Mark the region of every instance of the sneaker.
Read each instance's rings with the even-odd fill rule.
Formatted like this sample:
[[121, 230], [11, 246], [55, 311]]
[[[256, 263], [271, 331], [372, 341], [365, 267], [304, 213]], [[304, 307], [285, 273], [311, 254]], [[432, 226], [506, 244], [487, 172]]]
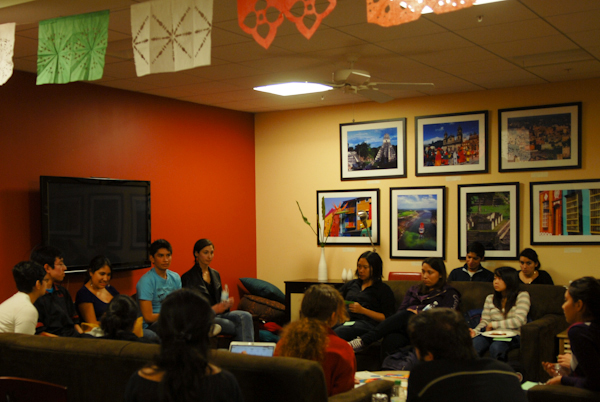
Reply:
[[209, 337], [213, 337], [217, 335], [221, 332], [222, 328], [219, 324], [213, 324]]
[[361, 338], [359, 336], [351, 341], [348, 342], [355, 352], [357, 352], [363, 349], [364, 349], [365, 346]]

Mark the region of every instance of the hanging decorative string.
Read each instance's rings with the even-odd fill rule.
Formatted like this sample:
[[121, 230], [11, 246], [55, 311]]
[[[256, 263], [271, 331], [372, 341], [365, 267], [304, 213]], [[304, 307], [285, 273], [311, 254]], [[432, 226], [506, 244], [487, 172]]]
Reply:
[[367, 22], [386, 27], [398, 25], [416, 20], [420, 17], [422, 12], [425, 7], [431, 8], [435, 14], [441, 14], [458, 10], [472, 6], [476, 0], [367, 0]]
[[[336, 0], [329, 0], [325, 3], [320, 1], [318, 7], [315, 0], [238, 0], [238, 22], [240, 27], [247, 33], [253, 36], [256, 42], [268, 50], [276, 35], [278, 28], [284, 20], [284, 17], [295, 24], [299, 32], [309, 40], [319, 27], [321, 22], [336, 6]], [[303, 5], [300, 11], [298, 4]]]

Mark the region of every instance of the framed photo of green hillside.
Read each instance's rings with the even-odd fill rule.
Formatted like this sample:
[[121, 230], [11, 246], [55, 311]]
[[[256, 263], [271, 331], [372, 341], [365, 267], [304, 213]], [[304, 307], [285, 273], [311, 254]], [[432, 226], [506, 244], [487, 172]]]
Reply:
[[517, 259], [519, 251], [519, 233], [518, 229], [519, 215], [519, 183], [514, 181], [509, 183], [502, 183], [467, 185], [458, 185], [459, 197], [458, 201], [459, 211], [458, 228], [459, 244], [459, 259], [466, 259], [468, 245], [474, 242], [478, 242], [485, 246], [485, 258], [494, 260]]
[[354, 180], [384, 178], [402, 178], [407, 176], [406, 159], [406, 117], [397, 119], [340, 124], [340, 144], [341, 180]]
[[446, 217], [445, 208], [446, 202], [445, 198], [446, 186], [432, 187], [390, 188], [390, 258], [405, 259], [418, 259], [432, 257], [437, 257], [445, 259], [445, 227]]

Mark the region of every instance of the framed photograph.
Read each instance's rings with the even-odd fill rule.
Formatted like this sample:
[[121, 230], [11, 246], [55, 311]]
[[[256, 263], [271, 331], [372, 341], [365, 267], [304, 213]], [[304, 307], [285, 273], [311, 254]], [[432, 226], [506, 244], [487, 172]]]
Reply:
[[499, 172], [581, 168], [581, 102], [564, 104], [517, 108], [499, 110]]
[[434, 187], [390, 188], [390, 258], [399, 258], [412, 259], [434, 257], [445, 259], [445, 186]]
[[486, 249], [485, 258], [497, 260], [510, 259], [517, 259], [519, 251], [519, 233], [518, 229], [519, 215], [519, 182], [484, 184], [472, 185], [458, 185], [459, 195], [459, 259], [466, 259], [468, 245], [474, 242], [482, 243]]
[[341, 180], [350, 180], [384, 178], [393, 178], [406, 177], [406, 118], [399, 119], [340, 124], [340, 146]]
[[473, 112], [430, 116], [415, 117], [416, 145], [416, 176], [461, 174], [476, 173], [488, 173], [487, 147], [488, 129], [488, 111]]
[[531, 224], [531, 244], [583, 245], [585, 244], [596, 245], [600, 244], [600, 180], [580, 180], [576, 181], [530, 182]]
[[371, 245], [369, 234], [374, 244], [378, 245], [380, 240], [379, 231], [379, 189], [369, 189], [365, 190], [349, 190], [317, 191], [317, 205], [320, 234], [327, 238], [326, 245]]

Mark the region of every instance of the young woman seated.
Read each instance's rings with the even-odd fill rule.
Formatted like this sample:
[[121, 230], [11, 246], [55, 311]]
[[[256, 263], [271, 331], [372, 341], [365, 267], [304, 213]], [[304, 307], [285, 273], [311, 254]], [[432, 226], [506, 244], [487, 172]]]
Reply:
[[[510, 267], [500, 267], [495, 270], [493, 283], [494, 293], [487, 296], [483, 308], [481, 322], [470, 332], [473, 338], [473, 344], [480, 357], [489, 349], [490, 355], [493, 359], [507, 361], [508, 351], [520, 347], [520, 329], [526, 322], [530, 307], [530, 297], [528, 292], [519, 290], [520, 284], [517, 271]], [[493, 339], [500, 338], [510, 338], [510, 342]], [[484, 335], [480, 334], [489, 331]]]
[[339, 290], [346, 302], [353, 302], [348, 304], [348, 308], [350, 319], [347, 323], [339, 325], [333, 329], [340, 338], [349, 341], [369, 331], [386, 318], [394, 314], [395, 300], [393, 292], [388, 285], [382, 282], [382, 258], [375, 252], [367, 251], [358, 257], [356, 273], [357, 279], [352, 280], [343, 285]]
[[109, 302], [119, 293], [114, 287], [110, 286], [110, 280], [112, 276], [112, 268], [110, 260], [102, 255], [98, 255], [91, 260], [90, 265], [86, 274], [86, 279], [83, 287], [76, 293], [76, 305], [79, 311], [81, 322], [98, 325], [102, 316], [106, 310]]
[[331, 286], [321, 284], [312, 286], [305, 292], [301, 307], [301, 319], [286, 326], [278, 343], [275, 352], [276, 356], [298, 357], [319, 362], [323, 367], [329, 396], [348, 391], [354, 388], [354, 378], [356, 370], [356, 360], [352, 349], [347, 342], [340, 338], [332, 331], [331, 327], [347, 319], [344, 301], [340, 293]]
[[426, 308], [440, 307], [457, 308], [460, 300], [460, 293], [454, 288], [446, 283], [447, 275], [446, 266], [441, 258], [426, 258], [422, 264], [422, 284], [413, 286], [409, 288], [397, 312], [393, 315], [387, 318], [373, 329], [349, 342], [355, 351], [360, 350], [383, 337], [382, 352], [386, 355], [392, 354], [401, 348], [409, 344], [407, 329], [408, 321], [414, 314], [418, 314]]
[[560, 370], [556, 371], [554, 363], [543, 362], [544, 369], [553, 377], [546, 384], [559, 384], [588, 389], [594, 391], [600, 391], [600, 281], [592, 277], [584, 277], [571, 282], [565, 294], [565, 300], [562, 307], [567, 321], [571, 325], [568, 330], [568, 335], [572, 354], [559, 355]]
[[236, 379], [231, 373], [214, 365], [209, 362], [209, 351], [210, 347], [209, 336], [214, 318], [214, 312], [204, 297], [191, 289], [180, 289], [168, 295], [162, 304], [157, 326], [157, 330], [162, 342], [159, 354], [155, 357], [154, 362], [133, 374], [128, 383], [124, 397], [124, 402], [160, 402], [167, 401], [190, 402], [194, 401], [213, 402], [222, 401], [243, 402], [242, 394]]
[[[133, 298], [127, 295], [116, 295], [108, 305], [107, 309], [101, 320], [101, 328], [104, 334], [102, 338], [107, 339], [133, 341], [138, 341], [146, 343], [159, 343], [158, 341], [154, 342], [150, 339], [142, 337], [138, 337], [134, 332], [134, 328], [138, 319], [138, 308], [137, 304]], [[141, 333], [141, 320], [139, 329]]]
[[521, 270], [518, 273], [520, 282], [524, 284], [545, 284], [554, 285], [553, 281], [549, 273], [540, 269], [541, 265], [537, 254], [532, 248], [526, 248], [520, 253], [519, 258], [520, 266]]

